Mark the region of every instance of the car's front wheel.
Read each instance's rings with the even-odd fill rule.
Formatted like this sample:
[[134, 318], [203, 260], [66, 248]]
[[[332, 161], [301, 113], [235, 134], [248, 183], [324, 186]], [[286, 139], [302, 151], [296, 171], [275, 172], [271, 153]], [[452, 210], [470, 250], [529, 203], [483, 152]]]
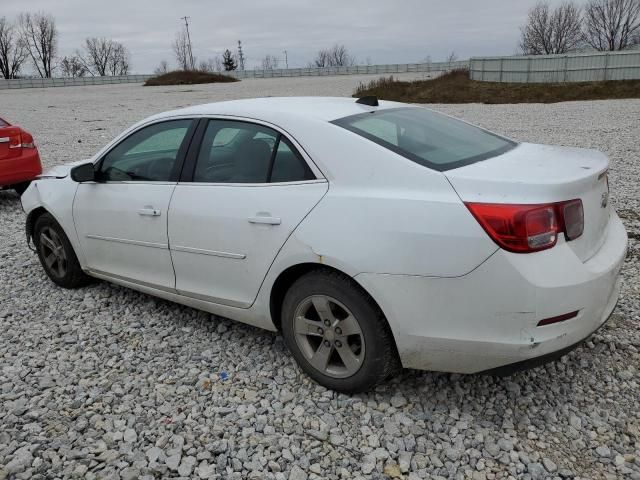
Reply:
[[58, 285], [65, 288], [77, 288], [86, 285], [91, 281], [91, 277], [85, 274], [81, 268], [72, 246], [62, 228], [50, 214], [46, 213], [37, 218], [34, 228], [34, 243], [41, 263], [45, 271], [51, 280]]
[[351, 393], [369, 390], [387, 378], [399, 365], [394, 341], [388, 325], [381, 311], [369, 297], [352, 279], [334, 271], [321, 270], [305, 274], [291, 286], [284, 298], [281, 318], [283, 335], [288, 347], [303, 370], [318, 383], [330, 389]]

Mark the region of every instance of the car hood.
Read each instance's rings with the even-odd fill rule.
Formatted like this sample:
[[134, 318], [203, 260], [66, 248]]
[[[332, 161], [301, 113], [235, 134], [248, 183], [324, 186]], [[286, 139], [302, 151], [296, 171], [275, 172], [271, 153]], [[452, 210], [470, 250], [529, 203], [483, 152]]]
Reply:
[[91, 160], [85, 159], [55, 166], [47, 170], [37, 178], [41, 179], [54, 178], [58, 178], [58, 179], [67, 177], [72, 169], [76, 166], [89, 162]]

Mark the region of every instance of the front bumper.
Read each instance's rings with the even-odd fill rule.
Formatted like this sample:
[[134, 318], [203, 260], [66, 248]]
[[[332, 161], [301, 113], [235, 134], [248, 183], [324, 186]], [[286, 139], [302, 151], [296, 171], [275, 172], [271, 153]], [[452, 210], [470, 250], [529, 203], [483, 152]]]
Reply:
[[[437, 278], [397, 275], [361, 274], [354, 277], [378, 302], [391, 326], [403, 366], [408, 368], [465, 373], [476, 373], [546, 357], [576, 345], [600, 327], [613, 311], [620, 292], [619, 272], [626, 255], [627, 236], [619, 217], [612, 212], [602, 247], [590, 260], [581, 263], [566, 243], [560, 243], [553, 248], [536, 254], [519, 255], [500, 250], [471, 273], [457, 278]], [[539, 320], [578, 310], [577, 317], [559, 323], [538, 327]]]

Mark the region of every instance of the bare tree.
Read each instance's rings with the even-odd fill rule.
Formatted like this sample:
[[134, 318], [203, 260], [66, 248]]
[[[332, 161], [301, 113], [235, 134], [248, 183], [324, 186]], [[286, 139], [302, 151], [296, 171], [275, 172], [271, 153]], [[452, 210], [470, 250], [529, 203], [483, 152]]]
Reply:
[[222, 58], [218, 55], [216, 55], [213, 60], [214, 62], [214, 68], [215, 72], [222, 72], [224, 67], [223, 66]]
[[355, 65], [355, 57], [350, 54], [345, 46], [337, 44], [328, 49], [320, 50], [317, 54], [312, 64], [314, 66], [319, 68], [330, 67], [351, 66]]
[[279, 65], [279, 59], [275, 56], [268, 54], [263, 58], [262, 63], [262, 69], [265, 70], [270, 70], [277, 69]]
[[91, 75], [106, 76], [110, 57], [112, 56], [112, 51], [114, 47], [113, 41], [105, 38], [90, 37], [85, 39], [85, 43], [83, 47], [84, 52], [78, 52], [77, 55], [83, 62], [87, 70]]
[[220, 56], [216, 55], [215, 57], [204, 60], [200, 62], [198, 69], [205, 72], [213, 73], [222, 71], [222, 62]]
[[118, 42], [113, 42], [114, 46], [113, 45], [112, 53], [108, 61], [108, 71], [113, 76], [126, 75], [129, 73], [130, 65], [130, 56], [129, 52], [125, 46]]
[[166, 60], [162, 60], [159, 65], [154, 71], [155, 76], [156, 75], [162, 75], [168, 73], [169, 69], [168, 63]]
[[590, 0], [585, 9], [585, 17], [584, 38], [587, 44], [597, 50], [604, 51], [610, 51], [621, 50], [640, 43], [640, 0]]
[[355, 63], [355, 57], [350, 54], [345, 46], [335, 44], [329, 51], [329, 61], [332, 66], [353, 66]]
[[455, 51], [452, 51], [447, 57], [446, 62], [448, 62], [450, 64], [458, 60], [458, 57]]
[[189, 48], [189, 43], [188, 38], [185, 31], [179, 31], [176, 35], [173, 45], [174, 52], [178, 66], [182, 70], [190, 70], [194, 68], [194, 66], [191, 62], [191, 58]]
[[328, 50], [320, 50], [317, 54], [315, 59], [314, 60], [310, 65], [311, 67], [324, 68], [330, 66], [329, 63], [329, 55]]
[[120, 75], [126, 75], [129, 70], [129, 55], [128, 51], [124, 45], [111, 39], [91, 37], [85, 39], [85, 43], [82, 52], [77, 51], [76, 55], [83, 63], [88, 73], [95, 76]]
[[549, 4], [544, 2], [537, 3], [533, 8], [529, 10], [527, 24], [521, 30], [520, 48], [526, 54], [536, 55], [547, 54], [562, 54], [577, 48], [582, 44], [581, 11], [572, 1], [568, 1], [551, 10]]
[[7, 21], [3, 16], [0, 20], [0, 75], [6, 79], [16, 78], [22, 66], [28, 55], [27, 51], [22, 40], [15, 30], [15, 26]]
[[32, 61], [34, 67], [38, 74], [43, 78], [51, 78], [52, 72], [54, 68], [54, 60], [57, 54], [58, 46], [58, 33], [53, 16], [49, 14], [41, 13], [32, 14], [30, 13], [21, 13], [18, 20], [20, 27], [22, 41]]
[[60, 68], [61, 72], [64, 77], [83, 77], [87, 74], [87, 70], [82, 59], [76, 55], [72, 55], [63, 57], [60, 63]]

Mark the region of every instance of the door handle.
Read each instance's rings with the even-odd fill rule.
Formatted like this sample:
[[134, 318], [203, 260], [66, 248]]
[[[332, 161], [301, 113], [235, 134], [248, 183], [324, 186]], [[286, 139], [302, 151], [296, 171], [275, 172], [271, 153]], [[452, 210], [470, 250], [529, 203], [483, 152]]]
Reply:
[[150, 207], [146, 207], [138, 210], [137, 213], [142, 216], [160, 216], [161, 214], [161, 210]]
[[256, 216], [248, 218], [249, 222], [254, 224], [281, 225], [281, 218], [258, 214]]

